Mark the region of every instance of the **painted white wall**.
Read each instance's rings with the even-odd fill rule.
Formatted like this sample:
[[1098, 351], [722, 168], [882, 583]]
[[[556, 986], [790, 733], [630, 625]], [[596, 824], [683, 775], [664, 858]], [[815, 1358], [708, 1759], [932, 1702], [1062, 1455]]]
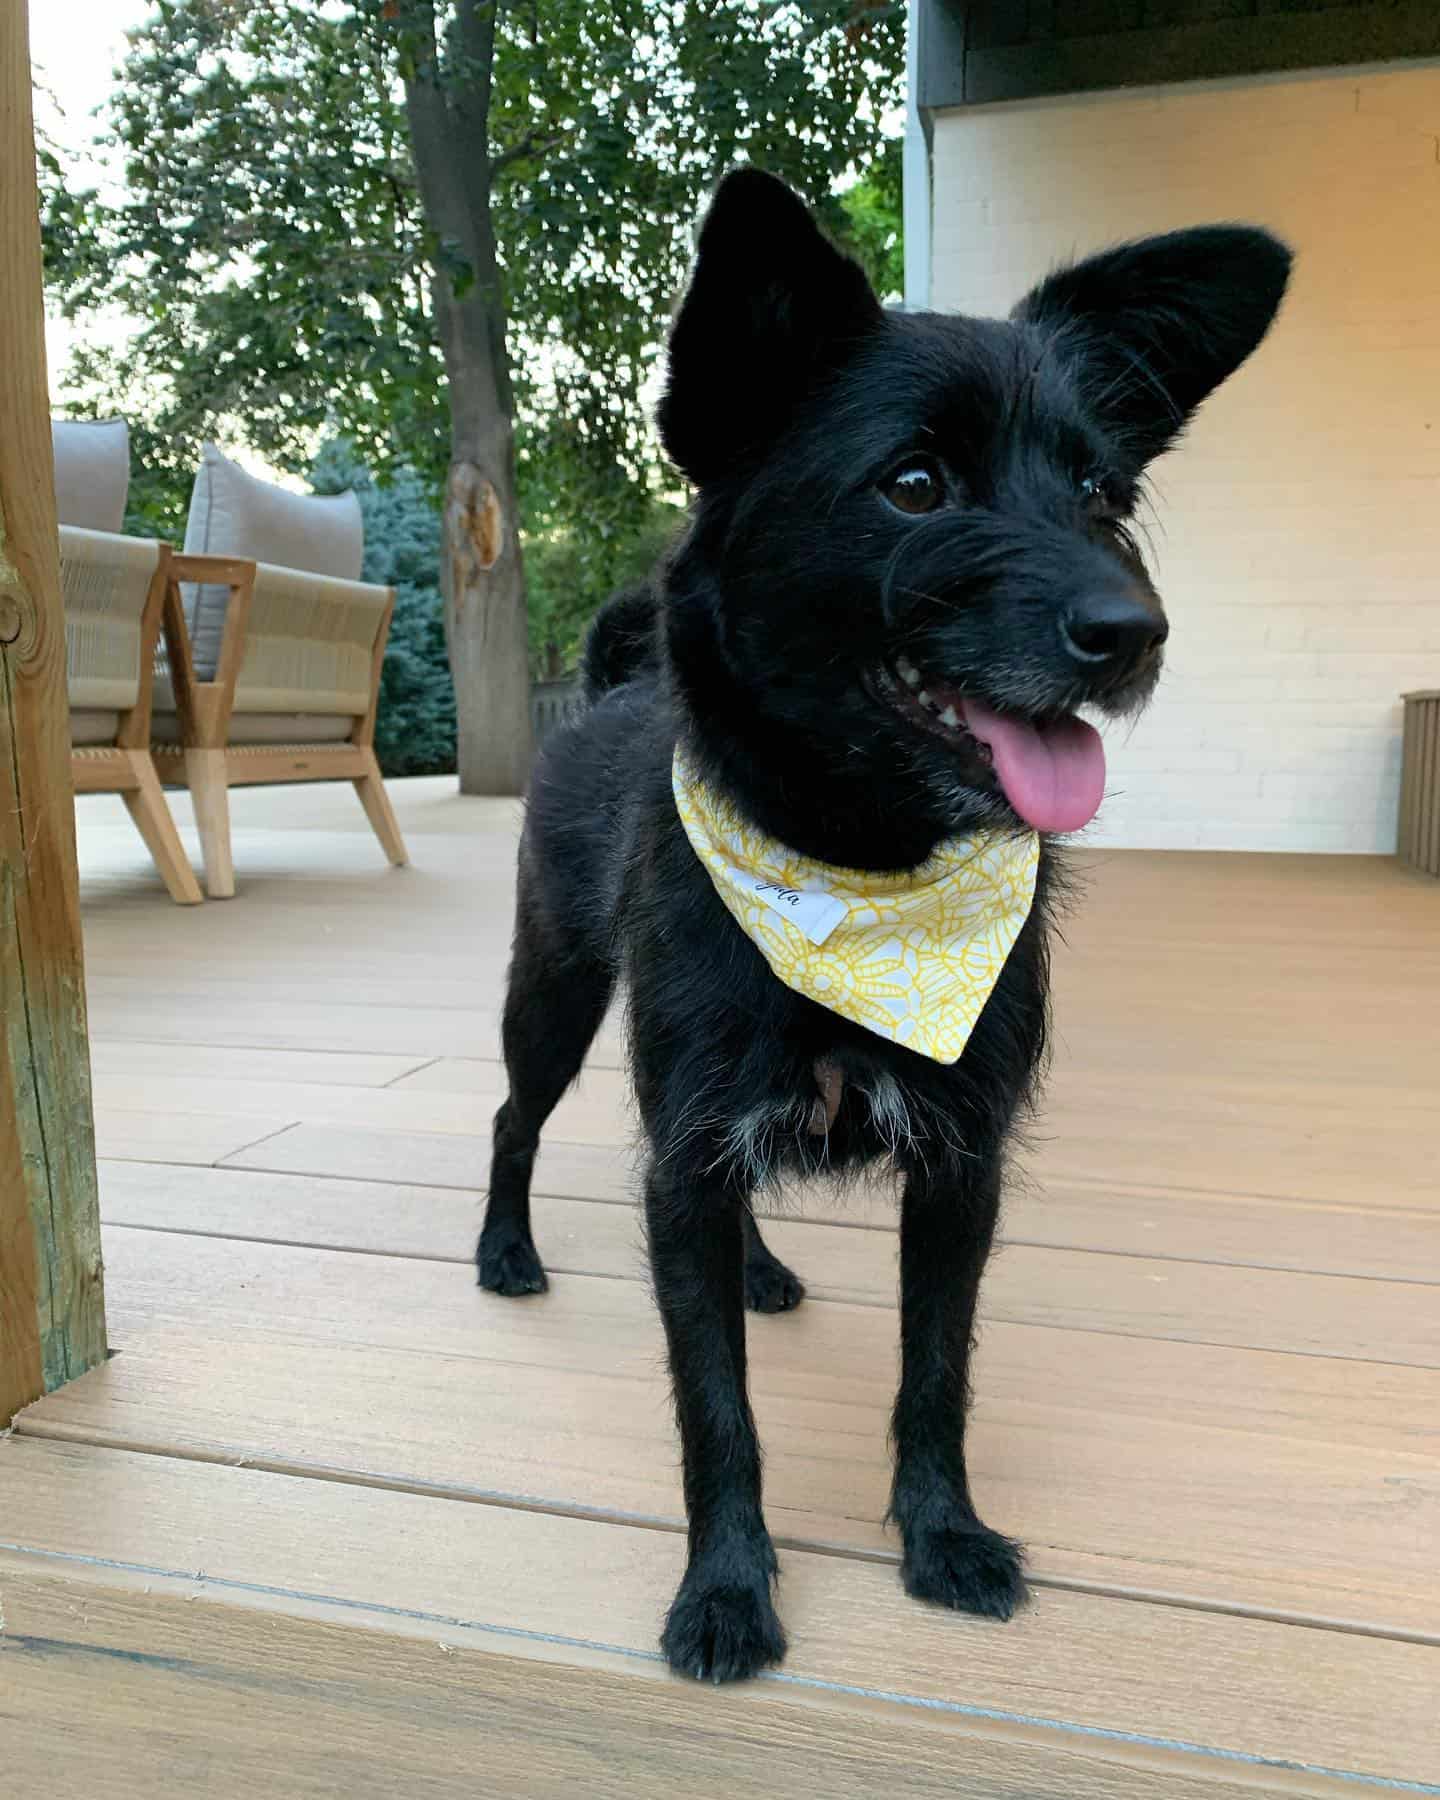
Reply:
[[1392, 853], [1395, 843], [1402, 690], [1440, 686], [1440, 62], [1127, 92], [939, 113], [933, 122], [932, 306], [999, 315], [1055, 262], [1116, 240], [1209, 220], [1250, 219], [1277, 229], [1299, 252], [1292, 291], [1277, 331], [1233, 382], [1210, 400], [1183, 447], [1155, 465], [1154, 559], [1172, 622], [1167, 674], [1148, 714], [1130, 733], [1110, 731], [1110, 794], [1089, 841], [1113, 845]]

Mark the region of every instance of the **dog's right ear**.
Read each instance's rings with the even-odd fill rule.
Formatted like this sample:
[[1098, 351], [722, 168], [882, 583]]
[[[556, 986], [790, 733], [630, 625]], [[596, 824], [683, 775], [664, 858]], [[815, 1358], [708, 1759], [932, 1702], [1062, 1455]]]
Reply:
[[1020, 302], [1013, 317], [1060, 333], [1106, 426], [1145, 463], [1177, 440], [1197, 406], [1253, 353], [1269, 329], [1285, 293], [1292, 259], [1289, 248], [1266, 230], [1239, 224], [1193, 227], [1121, 245], [1054, 272]]
[[742, 466], [774, 438], [806, 396], [835, 371], [882, 320], [882, 310], [861, 268], [825, 239], [806, 205], [785, 183], [755, 168], [740, 168], [726, 176], [717, 189], [701, 228], [696, 265], [670, 335], [667, 383], [657, 414], [665, 452], [690, 480], [700, 487]]

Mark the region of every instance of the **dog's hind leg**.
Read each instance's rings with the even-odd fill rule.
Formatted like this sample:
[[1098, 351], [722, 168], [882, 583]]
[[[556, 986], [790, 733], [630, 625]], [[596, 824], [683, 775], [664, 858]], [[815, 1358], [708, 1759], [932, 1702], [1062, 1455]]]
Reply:
[[970, 1495], [964, 1448], [970, 1355], [979, 1283], [992, 1242], [999, 1206], [1001, 1159], [998, 1146], [985, 1153], [909, 1168], [901, 1219], [901, 1381], [893, 1417], [895, 1469], [890, 1512], [903, 1542], [902, 1580], [910, 1594], [948, 1607], [1006, 1619], [1026, 1600], [1022, 1554], [1016, 1543], [980, 1522]]
[[777, 1258], [763, 1241], [753, 1214], [748, 1207], [743, 1211], [745, 1304], [750, 1310], [768, 1313], [792, 1310], [799, 1305], [805, 1294], [804, 1284], [798, 1275]]
[[530, 1217], [531, 1178], [542, 1126], [579, 1071], [587, 1050], [606, 1013], [613, 985], [612, 968], [580, 950], [560, 958], [525, 916], [524, 895], [504, 1010], [502, 1037], [510, 1093], [495, 1116], [489, 1196], [476, 1254], [480, 1286], [500, 1295], [515, 1296], [544, 1292], [548, 1282], [532, 1236]]

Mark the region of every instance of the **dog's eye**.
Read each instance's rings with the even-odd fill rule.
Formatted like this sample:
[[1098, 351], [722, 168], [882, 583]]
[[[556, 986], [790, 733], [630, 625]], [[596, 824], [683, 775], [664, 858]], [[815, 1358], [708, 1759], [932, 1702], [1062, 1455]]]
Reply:
[[879, 484], [879, 492], [896, 509], [908, 515], [922, 515], [936, 510], [945, 500], [945, 484], [938, 465], [929, 457], [915, 456], [898, 465]]
[[1108, 478], [1103, 475], [1093, 474], [1085, 477], [1080, 484], [1080, 496], [1090, 517], [1100, 521], [1112, 521], [1121, 517], [1125, 510], [1124, 505]]

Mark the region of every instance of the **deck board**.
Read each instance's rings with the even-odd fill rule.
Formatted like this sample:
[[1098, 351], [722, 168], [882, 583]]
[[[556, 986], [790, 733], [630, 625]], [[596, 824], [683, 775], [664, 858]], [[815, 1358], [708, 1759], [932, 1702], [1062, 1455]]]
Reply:
[[110, 1079], [146, 1080], [163, 1094], [172, 1080], [201, 1077], [236, 1083], [251, 1081], [321, 1083], [373, 1089], [392, 1085], [427, 1066], [423, 1057], [304, 1050], [256, 1049], [198, 1042], [173, 1043], [118, 1037], [95, 1039], [92, 1043], [92, 1074], [103, 1085]]
[[[1417, 1067], [1408, 1085], [1391, 1084], [1381, 1095], [1345, 1082], [1252, 1082], [1210, 1070], [1198, 1081], [1194, 1067], [1094, 1068], [1073, 1047], [1051, 1074], [1042, 1115], [1022, 1165], [1039, 1181], [1063, 1178], [1152, 1185], [1184, 1167], [1197, 1187], [1285, 1198], [1302, 1193], [1311, 1200], [1349, 1205], [1410, 1203], [1440, 1214], [1440, 1198], [1424, 1127], [1433, 1121], [1438, 1096]], [[491, 1110], [504, 1090], [503, 1069], [492, 1060], [444, 1057], [394, 1081], [392, 1092], [451, 1097], [452, 1107], [436, 1100], [433, 1121], [414, 1115], [420, 1129], [464, 1128], [464, 1102]], [[575, 1097], [586, 1104], [555, 1116], [554, 1136], [601, 1145], [615, 1141], [615, 1126], [627, 1123], [627, 1091], [618, 1072], [594, 1068], [585, 1074]], [[317, 1096], [303, 1121], [321, 1124], [323, 1101]], [[1144, 1107], [1134, 1105], [1139, 1082], [1144, 1086]], [[595, 1129], [595, 1103], [605, 1108]], [[1440, 1036], [1436, 1033], [1436, 1066], [1440, 1066]]]
[[94, 1110], [97, 1156], [104, 1158], [170, 1161], [179, 1164], [215, 1165], [232, 1155], [241, 1156], [267, 1139], [289, 1129], [292, 1122], [282, 1114], [239, 1112], [220, 1113], [136, 1110], [111, 1106], [98, 1099]]
[[[180, 1075], [161, 1080], [102, 1071], [97, 1078], [97, 1103], [117, 1112], [174, 1116], [192, 1113], [286, 1118], [290, 1123], [429, 1133], [444, 1132], [471, 1134], [488, 1123], [506, 1094], [502, 1068], [497, 1062], [489, 1088], [469, 1093], [430, 1092], [393, 1085], [378, 1087], [277, 1079], [244, 1079]], [[637, 1127], [630, 1108], [628, 1084], [619, 1071], [594, 1069], [563, 1098], [552, 1117], [556, 1137], [597, 1147], [623, 1148], [634, 1139]]]
[[[443, 1665], [434, 1643], [455, 1644], [464, 1629], [512, 1634], [511, 1649], [582, 1648], [648, 1676], [657, 1672], [652, 1632], [679, 1570], [683, 1545], [673, 1534], [419, 1496], [21, 1439], [0, 1467], [0, 1498], [7, 1524], [34, 1548], [30, 1576], [118, 1564], [135, 1581], [169, 1582], [214, 1604], [237, 1600], [240, 1583], [270, 1589], [273, 1604], [287, 1592], [324, 1616], [327, 1602], [370, 1611], [375, 1625], [388, 1607], [428, 1637], [432, 1671]], [[1076, 1592], [1045, 1591], [1008, 1628], [915, 1605], [904, 1596], [890, 1568], [791, 1550], [782, 1554], [782, 1603], [792, 1643], [784, 1674], [739, 1691], [753, 1700], [799, 1688], [818, 1700], [840, 1688], [887, 1692], [900, 1700], [1189, 1743], [1256, 1758], [1398, 1779], [1409, 1765], [1396, 1737], [1437, 1766], [1440, 1730], [1428, 1685], [1433, 1656], [1428, 1647]], [[667, 1680], [662, 1689], [698, 1700], [697, 1725], [714, 1694]]]
[[[1043, 1246], [1008, 1238], [988, 1270], [982, 1298], [982, 1318], [1305, 1354], [1440, 1367], [1440, 1307], [1433, 1284], [1249, 1268], [1228, 1263]], [[470, 1264], [481, 1216], [481, 1192], [358, 1180], [348, 1181], [239, 1169], [110, 1162], [101, 1171], [102, 1216], [109, 1223], [162, 1231], [245, 1238], [260, 1235], [275, 1243]], [[812, 1297], [894, 1308], [897, 1276], [895, 1234], [880, 1224], [866, 1230], [785, 1216], [769, 1222], [764, 1235], [773, 1250], [801, 1274]], [[646, 1281], [643, 1230], [636, 1206], [541, 1194], [533, 1204], [536, 1237], [551, 1272]]]
[[[1417, 1205], [1432, 1211], [1440, 1230], [1440, 1204], [1425, 1126], [1433, 1122], [1433, 1098], [1417, 1085], [1392, 1093], [1382, 1102], [1323, 1084], [1298, 1107], [1294, 1096], [1225, 1079], [1197, 1083], [1192, 1075], [1076, 1072], [1058, 1072], [1022, 1167], [1034, 1177], [1153, 1185], [1183, 1170], [1196, 1188], [1355, 1206]], [[261, 1114], [300, 1125], [473, 1135], [483, 1131], [505, 1094], [504, 1066], [492, 1060], [469, 1059], [455, 1085], [444, 1084], [450, 1068], [442, 1062], [381, 1086], [272, 1076], [131, 1073], [105, 1058], [96, 1071], [96, 1103], [120, 1112]], [[639, 1131], [625, 1076], [619, 1069], [590, 1068], [556, 1108], [551, 1127], [554, 1138], [599, 1148], [625, 1148]], [[1137, 1083], [1144, 1082], [1145, 1106], [1134, 1106]]]
[[[1080, 1249], [1157, 1252], [1171, 1257], [1311, 1272], [1440, 1283], [1440, 1218], [1434, 1205], [1327, 1202], [1176, 1185], [1054, 1178], [1042, 1182], [1033, 1176], [1012, 1182], [1003, 1220], [1010, 1240]], [[297, 1125], [222, 1157], [226, 1167], [399, 1182], [474, 1190], [488, 1175], [490, 1138], [456, 1133], [400, 1133]], [[536, 1171], [536, 1193], [627, 1202], [637, 1189], [629, 1148], [576, 1145], [552, 1138], [543, 1143]], [[896, 1218], [893, 1193], [885, 1187], [862, 1187], [835, 1194], [825, 1186], [812, 1186], [756, 1202], [761, 1215], [805, 1218], [834, 1224], [890, 1227]], [[164, 1143], [163, 1126], [155, 1126], [149, 1142]], [[1186, 1164], [1172, 1173], [1192, 1173]]]
[[[660, 1327], [646, 1291], [634, 1281], [558, 1275], [548, 1296], [516, 1304], [479, 1293], [463, 1266], [109, 1228], [114, 1359], [23, 1416], [23, 1430], [272, 1466], [679, 1524], [678, 1484]], [[1440, 1483], [1435, 1483], [1434, 1420], [1440, 1416], [1440, 1371], [1171, 1342], [991, 1321], [980, 1336], [970, 1466], [982, 1511], [1029, 1543], [1035, 1572], [1387, 1630], [1440, 1634]], [[889, 1310], [815, 1300], [796, 1313], [753, 1322], [752, 1388], [766, 1454], [767, 1512], [776, 1531], [792, 1542], [889, 1556], [887, 1431], [897, 1340]]]
[[132, 1582], [90, 1570], [72, 1580], [0, 1561], [22, 1638], [1, 1642], [8, 1769], [22, 1792], [42, 1792], [55, 1773], [55, 1740], [63, 1741], [66, 1778], [85, 1794], [189, 1800], [199, 1791], [305, 1800], [341, 1793], [367, 1800], [494, 1793], [536, 1800], [669, 1800], [675, 1792], [766, 1800], [781, 1792], [869, 1800], [878, 1792], [911, 1800], [946, 1800], [957, 1792], [997, 1800], [1154, 1800], [1254, 1800], [1258, 1794], [1336, 1800], [1396, 1791], [1352, 1774], [1276, 1769], [1248, 1757], [1106, 1737], [1029, 1721], [971, 1717], [890, 1698], [803, 1686], [699, 1691], [664, 1682], [647, 1662], [610, 1669], [603, 1653], [577, 1648], [568, 1659], [517, 1654], [513, 1638], [446, 1623], [441, 1638], [398, 1631], [389, 1617], [349, 1606], [334, 1620], [293, 1599], [284, 1614], [253, 1603], [227, 1607], [160, 1576]]
[[1006, 1628], [934, 1613], [901, 1594], [883, 1518], [895, 1352], [893, 1195], [880, 1183], [843, 1199], [815, 1186], [769, 1201], [771, 1239], [812, 1284], [801, 1312], [752, 1324], [754, 1379], [792, 1653], [782, 1675], [717, 1694], [666, 1677], [654, 1641], [681, 1554], [675, 1442], [640, 1243], [618, 1014], [541, 1151], [536, 1219], [555, 1282], [544, 1301], [510, 1305], [477, 1293], [468, 1264], [502, 1080], [496, 1042], [519, 810], [423, 780], [394, 787], [414, 867], [386, 869], [346, 787], [235, 793], [236, 901], [175, 910], [109, 796], [77, 806], [115, 1358], [29, 1412], [0, 1452], [0, 1728], [17, 1792], [51, 1786], [56, 1732], [86, 1792], [175, 1800], [217, 1790], [275, 1795], [583, 1795], [968, 1794], [979, 1800], [1241, 1800], [1244, 1794], [1440, 1793], [1440, 1440], [1440, 1189], [1432, 1170], [1440, 1065], [1440, 886], [1378, 859], [1077, 852], [1087, 894], [1056, 954], [1056, 1069], [983, 1298], [973, 1467], [988, 1516], [1029, 1539], [1036, 1604]]

